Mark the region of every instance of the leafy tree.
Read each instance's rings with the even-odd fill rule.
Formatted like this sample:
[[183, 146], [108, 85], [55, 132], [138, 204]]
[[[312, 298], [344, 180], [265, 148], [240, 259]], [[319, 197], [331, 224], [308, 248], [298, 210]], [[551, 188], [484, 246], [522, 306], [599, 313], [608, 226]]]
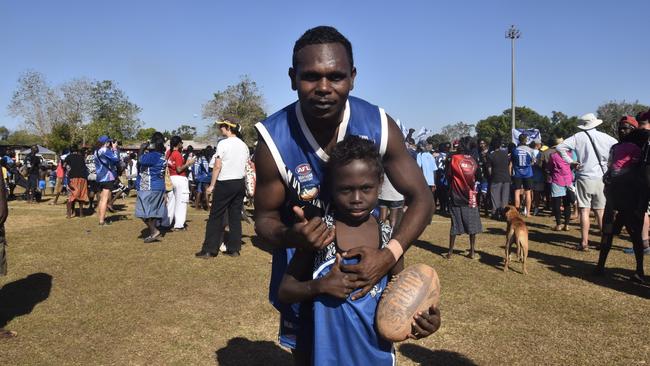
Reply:
[[142, 108], [128, 100], [128, 98], [122, 90], [118, 88], [115, 82], [108, 80], [93, 83], [90, 95], [91, 99], [91, 107], [90, 111], [91, 121], [85, 128], [85, 135], [90, 141], [94, 141], [100, 136], [106, 134], [117, 140], [131, 139], [135, 138], [142, 122], [137, 117]]
[[597, 112], [598, 118], [603, 120], [601, 131], [605, 132], [613, 136], [617, 136], [617, 124], [621, 117], [625, 115], [629, 115], [636, 116], [638, 113], [647, 111], [650, 108], [646, 105], [640, 104], [638, 100], [632, 103], [628, 103], [623, 100], [622, 102], [612, 101], [608, 102], [598, 107]]
[[27, 145], [42, 144], [42, 138], [36, 135], [29, 131], [25, 130], [17, 130], [8, 135], [6, 142], [7, 144], [12, 145]]
[[[263, 97], [255, 82], [245, 75], [241, 77], [239, 83], [229, 86], [223, 91], [219, 91], [213, 94], [213, 98], [203, 105], [202, 118], [211, 120], [224, 119], [231, 117], [235, 117], [240, 121], [242, 129], [242, 133], [244, 141], [251, 145], [255, 141], [256, 135], [254, 128], [254, 124], [266, 118], [266, 114], [263, 107], [264, 102]], [[208, 127], [208, 132], [207, 137], [216, 137], [218, 131], [212, 122]]]
[[186, 140], [193, 140], [196, 135], [197, 131], [196, 127], [194, 127], [187, 125], [182, 125], [177, 129], [176, 129], [171, 132], [172, 136], [177, 135], [181, 137], [181, 139]]
[[439, 145], [446, 142], [450, 142], [446, 136], [442, 134], [435, 134], [427, 138], [427, 142], [433, 146], [434, 148], [438, 148]]
[[458, 140], [462, 137], [471, 135], [474, 129], [474, 125], [461, 122], [457, 122], [457, 123], [444, 126], [441, 131], [441, 134], [444, 135], [449, 142]]
[[150, 139], [152, 134], [157, 131], [156, 130], [155, 128], [141, 128], [143, 129], [139, 129], [136, 135], [136, 140], [141, 141], [146, 141]]
[[10, 132], [5, 126], [0, 126], [0, 141], [5, 141], [8, 139]]
[[9, 114], [13, 117], [22, 117], [26, 129], [45, 140], [51, 129], [52, 122], [55, 111], [55, 106], [56, 95], [54, 91], [48, 84], [43, 74], [31, 70], [22, 74], [18, 80], [18, 86], [13, 94], [8, 108]]
[[[511, 110], [510, 108], [503, 111], [501, 115], [490, 116], [485, 119], [478, 121], [476, 125], [476, 130], [478, 135], [488, 140], [498, 136], [504, 141], [510, 141], [511, 137]], [[524, 106], [516, 108], [516, 128], [535, 128], [539, 129], [543, 139], [545, 139], [553, 134], [553, 123], [549, 117], [541, 115], [532, 109]]]
[[61, 153], [64, 149], [68, 148], [73, 144], [79, 144], [81, 135], [74, 136], [74, 130], [76, 130], [76, 126], [70, 124], [64, 123], [55, 123], [52, 127], [51, 132], [48, 139], [48, 148], [59, 153]]

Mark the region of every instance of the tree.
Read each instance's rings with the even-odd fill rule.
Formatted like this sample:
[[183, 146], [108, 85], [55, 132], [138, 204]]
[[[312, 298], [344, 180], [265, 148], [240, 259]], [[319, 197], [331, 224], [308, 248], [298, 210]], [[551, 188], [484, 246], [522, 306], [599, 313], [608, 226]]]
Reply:
[[12, 145], [31, 145], [43, 143], [41, 137], [34, 134], [29, 131], [25, 130], [16, 130], [9, 135], [6, 141], [7, 144]]
[[[258, 85], [245, 74], [236, 85], [230, 85], [223, 91], [219, 91], [213, 94], [213, 98], [203, 105], [202, 117], [205, 119], [226, 119], [229, 117], [234, 117], [238, 119], [241, 124], [243, 139], [250, 145], [256, 140], [256, 134], [254, 128], [254, 124], [266, 118], [266, 114], [263, 107], [264, 102], [263, 97], [257, 86]], [[207, 137], [213, 137], [217, 135], [217, 130], [212, 122], [208, 127], [208, 132]]]
[[446, 136], [442, 134], [435, 134], [427, 138], [427, 142], [433, 146], [434, 148], [438, 148], [439, 145], [446, 142], [450, 142]]
[[56, 110], [55, 105], [56, 95], [54, 91], [48, 84], [43, 74], [32, 70], [22, 73], [18, 80], [18, 88], [13, 94], [8, 108], [9, 114], [13, 117], [22, 117], [25, 128], [30, 132], [40, 137], [45, 140], [51, 129], [54, 114]]
[[444, 126], [441, 131], [441, 134], [445, 136], [449, 142], [458, 140], [462, 137], [471, 135], [474, 129], [474, 125], [470, 124], [467, 124], [463, 122], [457, 122], [457, 123]]
[[171, 134], [180, 136], [182, 140], [191, 140], [195, 137], [197, 132], [196, 127], [194, 127], [187, 125], [181, 125], [178, 129], [172, 130]]
[[[483, 138], [490, 140], [495, 137], [499, 137], [504, 141], [511, 141], [511, 110], [510, 108], [503, 111], [501, 115], [490, 116], [477, 122], [476, 127], [477, 134]], [[541, 115], [532, 109], [524, 106], [516, 108], [516, 128], [534, 128], [539, 129], [543, 139], [550, 137], [553, 133], [553, 123], [549, 117]]]
[[110, 80], [104, 80], [93, 84], [90, 94], [90, 116], [92, 121], [85, 127], [85, 136], [91, 141], [95, 141], [100, 135], [108, 135], [117, 140], [131, 139], [135, 138], [142, 122], [137, 117], [142, 108], [128, 100], [128, 98], [122, 90], [117, 87], [116, 83]]
[[5, 141], [8, 139], [10, 132], [5, 126], [0, 126], [0, 141]]
[[[58, 122], [60, 123], [54, 123], [51, 129], [51, 132], [48, 139], [48, 148], [56, 152], [61, 153], [65, 149], [69, 148], [73, 144], [77, 144], [81, 141], [75, 139], [73, 136], [74, 132], [72, 131], [77, 128], [73, 125]], [[76, 138], [80, 137], [78, 134]]]
[[146, 141], [150, 140], [151, 136], [156, 132], [156, 128], [141, 128], [143, 129], [139, 129], [136, 135], [136, 140], [141, 141]]
[[617, 125], [622, 116], [627, 115], [636, 116], [638, 113], [647, 111], [650, 108], [646, 105], [640, 104], [638, 100], [632, 103], [628, 103], [623, 100], [622, 102], [612, 101], [608, 102], [598, 107], [597, 112], [597, 117], [603, 121], [601, 131], [605, 132], [613, 136], [617, 136]]

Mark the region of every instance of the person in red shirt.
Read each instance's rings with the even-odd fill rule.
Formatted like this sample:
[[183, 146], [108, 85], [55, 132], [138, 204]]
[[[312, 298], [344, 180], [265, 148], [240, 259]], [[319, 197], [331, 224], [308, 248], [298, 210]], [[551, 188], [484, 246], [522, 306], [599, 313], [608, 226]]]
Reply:
[[449, 251], [445, 258], [450, 259], [452, 255], [456, 236], [463, 234], [469, 234], [470, 240], [470, 249], [469, 258], [475, 259], [475, 246], [476, 234], [482, 232], [482, 226], [479, 213], [476, 196], [476, 176], [478, 168], [478, 163], [469, 153], [474, 140], [467, 135], [460, 140], [455, 154], [448, 158], [447, 170], [447, 174], [450, 184], [450, 213], [452, 222], [449, 241]]
[[173, 136], [170, 140], [170, 149], [166, 154], [168, 170], [173, 187], [172, 191], [168, 192], [167, 199], [167, 216], [163, 218], [162, 226], [167, 228], [171, 227], [173, 222], [173, 231], [179, 231], [185, 229], [186, 216], [190, 193], [187, 175], [187, 168], [194, 164], [195, 158], [189, 158], [185, 161], [182, 155], [183, 144], [182, 139], [178, 136]]

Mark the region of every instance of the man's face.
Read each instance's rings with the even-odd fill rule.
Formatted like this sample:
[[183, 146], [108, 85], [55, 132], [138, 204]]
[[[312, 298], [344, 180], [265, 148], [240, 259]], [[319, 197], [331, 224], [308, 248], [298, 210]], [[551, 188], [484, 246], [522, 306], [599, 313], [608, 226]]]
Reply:
[[619, 137], [623, 137], [627, 135], [633, 130], [636, 128], [630, 124], [626, 123], [621, 123], [623, 124], [619, 124], [618, 129]]
[[36, 146], [32, 146], [31, 148], [31, 152], [34, 154], [36, 154], [38, 152], [38, 148]]
[[344, 46], [338, 43], [326, 43], [328, 44], [309, 45], [298, 51], [297, 56], [296, 68], [289, 68], [292, 89], [297, 91], [303, 112], [307, 119], [330, 120], [334, 119], [336, 123], [340, 121], [340, 117], [350, 92], [353, 88], [356, 69], [352, 68]]

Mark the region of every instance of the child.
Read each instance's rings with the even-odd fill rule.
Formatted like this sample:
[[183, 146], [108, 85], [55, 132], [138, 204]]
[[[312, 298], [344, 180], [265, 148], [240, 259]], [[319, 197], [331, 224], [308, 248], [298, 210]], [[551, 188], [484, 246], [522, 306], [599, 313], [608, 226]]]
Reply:
[[[279, 288], [279, 299], [286, 304], [313, 300], [313, 340], [307, 346], [312, 348], [311, 365], [353, 364], [358, 365], [393, 365], [395, 357], [391, 342], [380, 338], [374, 327], [376, 308], [388, 281], [388, 275], [381, 278], [371, 291], [362, 298], [352, 301], [349, 295], [355, 291], [354, 278], [340, 270], [341, 264], [358, 264], [358, 259], [342, 259], [341, 253], [359, 246], [381, 248], [388, 244], [392, 231], [389, 225], [379, 223], [371, 213], [377, 204], [379, 190], [383, 177], [383, 169], [380, 156], [371, 142], [351, 135], [336, 145], [330, 156], [328, 166], [328, 181], [331, 191], [333, 208], [326, 214], [324, 220], [329, 228], [335, 227], [335, 241], [315, 253], [297, 249]], [[422, 314], [414, 318], [413, 335], [425, 336], [434, 332], [439, 325], [437, 309], [430, 309], [430, 314]], [[392, 271], [397, 272], [404, 265], [401, 258]]]

